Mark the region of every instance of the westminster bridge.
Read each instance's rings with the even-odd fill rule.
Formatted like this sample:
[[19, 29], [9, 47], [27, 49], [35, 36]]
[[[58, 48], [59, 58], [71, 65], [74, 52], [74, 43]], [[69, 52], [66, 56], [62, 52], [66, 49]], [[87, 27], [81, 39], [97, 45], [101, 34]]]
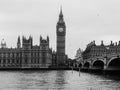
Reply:
[[117, 42], [113, 43], [112, 40], [109, 45], [105, 45], [102, 40], [100, 45], [96, 45], [95, 41], [93, 41], [88, 44], [87, 45], [85, 50], [83, 51], [79, 48], [77, 51], [75, 58], [75, 60], [73, 60], [73, 66], [76, 67], [80, 67], [82, 69], [91, 69], [95, 70], [93, 69], [106, 70], [120, 70], [120, 40], [117, 44]]
[[77, 62], [78, 61], [73, 61], [73, 66], [77, 68], [81, 67], [79, 68], [84, 69], [94, 69], [109, 70], [120, 70], [120, 56], [118, 55], [112, 55], [110, 56], [100, 57], [96, 57], [88, 59], [84, 59], [84, 60]]

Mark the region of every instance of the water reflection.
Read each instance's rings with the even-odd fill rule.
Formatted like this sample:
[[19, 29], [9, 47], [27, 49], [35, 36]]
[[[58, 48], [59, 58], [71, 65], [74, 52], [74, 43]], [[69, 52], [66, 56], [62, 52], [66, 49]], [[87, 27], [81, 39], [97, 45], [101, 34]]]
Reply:
[[54, 85], [55, 88], [59, 88], [61, 90], [61, 89], [65, 89], [65, 86], [67, 83], [65, 71], [60, 70], [62, 71], [57, 71], [56, 73]]
[[21, 89], [32, 89], [30, 88], [35, 89], [43, 89], [52, 88], [50, 86], [52, 85], [50, 84], [54, 82], [54, 78], [53, 77], [55, 76], [54, 72], [45, 71], [42, 71], [38, 72], [34, 72], [30, 73], [32, 72], [26, 72], [28, 73], [24, 72], [23, 75], [20, 76], [20, 80], [21, 84], [20, 82], [21, 87], [20, 85]]
[[73, 71], [73, 74], [72, 71], [66, 71], [60, 70], [62, 71], [32, 71], [16, 72], [10, 71], [12, 72], [2, 71], [0, 73], [0, 90], [50, 90], [48, 89], [53, 90], [120, 90], [120, 82], [119, 80], [115, 80], [110, 78], [98, 75], [91, 74], [85, 73], [81, 73], [79, 77], [79, 73], [77, 71]]

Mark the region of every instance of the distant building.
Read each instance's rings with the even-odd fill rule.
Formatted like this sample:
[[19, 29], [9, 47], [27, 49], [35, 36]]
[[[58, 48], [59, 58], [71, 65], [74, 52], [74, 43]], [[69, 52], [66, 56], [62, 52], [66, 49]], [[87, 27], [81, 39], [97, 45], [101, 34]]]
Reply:
[[101, 45], [96, 45], [94, 40], [93, 42], [89, 43], [83, 53], [83, 57], [84, 61], [86, 59], [92, 59], [100, 57], [98, 58], [102, 57], [100, 58], [107, 57], [113, 57], [114, 55], [118, 55], [119, 57], [120, 53], [120, 41], [119, 41], [118, 45], [116, 41], [115, 45], [111, 40], [111, 43], [108, 45], [104, 45], [103, 41], [101, 41]]

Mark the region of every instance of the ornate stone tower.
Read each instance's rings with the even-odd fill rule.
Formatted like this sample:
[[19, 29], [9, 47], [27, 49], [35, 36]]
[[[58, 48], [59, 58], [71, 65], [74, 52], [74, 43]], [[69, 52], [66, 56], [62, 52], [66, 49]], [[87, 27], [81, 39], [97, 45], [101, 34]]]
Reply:
[[49, 37], [47, 35], [47, 39], [43, 39], [40, 35], [40, 67], [43, 68], [49, 67], [52, 63], [52, 61], [50, 55], [49, 42]]
[[57, 48], [56, 46], [57, 54], [57, 64], [60, 65], [64, 65], [65, 63], [65, 41], [66, 31], [66, 27], [63, 16], [62, 9], [61, 10], [59, 15], [59, 19], [56, 26], [57, 42]]
[[20, 37], [19, 35], [17, 43], [17, 48], [21, 48], [21, 44]]
[[25, 68], [31, 67], [31, 56], [32, 44], [33, 40], [31, 36], [30, 35], [28, 39], [25, 39], [27, 38], [23, 36], [22, 41], [22, 67]]

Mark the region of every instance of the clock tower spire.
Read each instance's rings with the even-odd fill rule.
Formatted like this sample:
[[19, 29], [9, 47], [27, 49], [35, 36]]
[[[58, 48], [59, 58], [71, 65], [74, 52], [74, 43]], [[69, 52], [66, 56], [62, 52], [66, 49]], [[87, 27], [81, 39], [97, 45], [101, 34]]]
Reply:
[[57, 24], [59, 25], [63, 24], [65, 27], [65, 24], [62, 11], [62, 6], [61, 8], [59, 16], [59, 19]]
[[57, 64], [60, 65], [65, 65], [65, 59], [66, 61], [65, 54], [65, 41], [66, 31], [66, 27], [63, 16], [62, 9], [63, 8], [61, 8], [59, 16], [59, 19], [56, 26], [57, 42], [57, 48], [56, 46], [57, 53]]

